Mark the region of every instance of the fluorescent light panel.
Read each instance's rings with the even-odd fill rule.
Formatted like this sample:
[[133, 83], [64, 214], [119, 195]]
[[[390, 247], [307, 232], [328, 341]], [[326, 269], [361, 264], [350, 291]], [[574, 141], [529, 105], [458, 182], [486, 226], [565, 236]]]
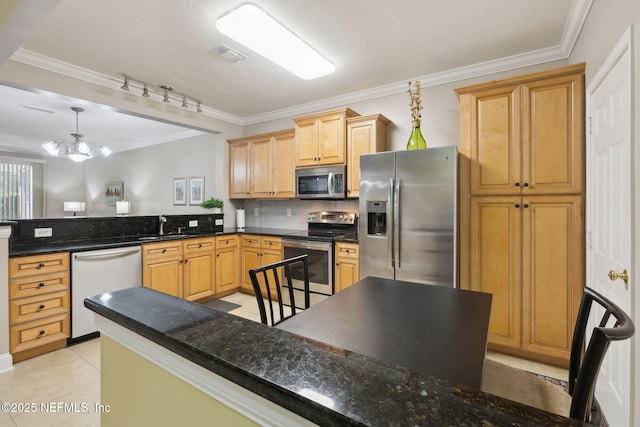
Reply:
[[335, 66], [307, 44], [253, 4], [245, 4], [217, 20], [216, 27], [219, 31], [303, 79], [308, 80], [320, 77], [335, 72]]

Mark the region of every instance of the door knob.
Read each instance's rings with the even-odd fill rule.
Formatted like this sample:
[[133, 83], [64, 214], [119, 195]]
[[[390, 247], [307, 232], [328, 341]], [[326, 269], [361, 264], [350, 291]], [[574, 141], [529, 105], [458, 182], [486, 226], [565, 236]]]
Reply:
[[623, 273], [618, 273], [613, 270], [609, 270], [608, 276], [611, 281], [614, 281], [618, 279], [622, 279], [627, 286], [628, 282], [628, 273], [626, 269], [625, 269], [621, 272]]

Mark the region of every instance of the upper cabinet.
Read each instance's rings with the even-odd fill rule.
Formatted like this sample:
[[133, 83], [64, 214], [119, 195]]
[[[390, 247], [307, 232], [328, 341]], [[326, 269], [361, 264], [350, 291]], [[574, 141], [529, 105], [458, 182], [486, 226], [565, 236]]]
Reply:
[[295, 196], [294, 179], [295, 172], [294, 165], [294, 129], [229, 140], [229, 193], [231, 199], [262, 198], [291, 198]]
[[334, 110], [296, 118], [293, 119], [295, 126], [295, 167], [301, 167], [323, 165], [346, 164], [346, 126], [348, 118], [358, 116], [356, 112], [348, 108]]
[[347, 198], [359, 198], [360, 167], [360, 155], [387, 151], [386, 130], [389, 120], [381, 114], [362, 116], [354, 117], [347, 119]]
[[469, 173], [470, 195], [561, 194], [581, 194], [584, 186], [583, 113], [582, 95], [584, 91], [583, 75], [580, 70], [581, 66], [572, 66], [563, 69], [517, 78], [457, 89], [461, 107], [461, 138], [468, 143], [469, 155], [474, 161], [470, 163]]

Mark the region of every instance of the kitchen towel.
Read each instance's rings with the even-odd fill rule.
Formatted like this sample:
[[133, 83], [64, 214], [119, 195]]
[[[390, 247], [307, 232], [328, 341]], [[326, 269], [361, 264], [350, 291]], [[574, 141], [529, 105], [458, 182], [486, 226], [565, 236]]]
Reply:
[[237, 209], [236, 214], [236, 225], [238, 229], [244, 229], [245, 227], [245, 210], [243, 209]]

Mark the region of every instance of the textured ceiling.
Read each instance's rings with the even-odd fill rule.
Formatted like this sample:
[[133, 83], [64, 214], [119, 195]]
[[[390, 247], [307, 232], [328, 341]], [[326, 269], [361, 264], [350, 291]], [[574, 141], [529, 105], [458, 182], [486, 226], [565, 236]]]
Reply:
[[[407, 81], [525, 55], [556, 51], [566, 39], [565, 32], [575, 13], [587, 0], [303, 0], [256, 0], [252, 1], [307, 42], [336, 65], [336, 73], [314, 80], [302, 80], [220, 34], [215, 28], [215, 19], [246, 2], [242, 0], [62, 0], [20, 49], [25, 52], [31, 52], [114, 78], [126, 74], [155, 85], [167, 85], [202, 101], [206, 107], [234, 116], [244, 122], [281, 110]], [[243, 53], [249, 59], [231, 64], [213, 51], [223, 43]], [[75, 127], [74, 118], [71, 114], [63, 119], [66, 127]], [[7, 145], [0, 134], [0, 146]]]

